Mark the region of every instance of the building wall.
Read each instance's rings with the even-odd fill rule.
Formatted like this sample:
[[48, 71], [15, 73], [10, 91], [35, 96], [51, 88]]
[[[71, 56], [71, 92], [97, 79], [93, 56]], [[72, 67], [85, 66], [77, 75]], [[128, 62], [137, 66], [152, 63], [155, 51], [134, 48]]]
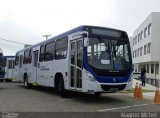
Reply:
[[131, 49], [131, 53], [133, 57], [133, 36], [130, 36], [129, 39]]
[[[146, 20], [138, 27], [134, 33], [134, 37], [138, 36], [137, 37], [137, 43], [133, 45], [133, 51], [135, 51], [142, 47], [142, 53], [141, 57], [140, 54], [135, 58], [133, 58], [133, 63], [141, 63], [151, 61], [151, 53], [145, 54], [144, 53], [144, 45], [146, 45], [151, 42], [152, 33], [148, 35], [148, 31], [146, 37], [144, 37], [144, 29], [150, 24], [152, 20], [152, 16], [151, 15], [146, 18], [148, 19], [144, 19]], [[143, 32], [142, 37], [143, 38], [139, 39], [139, 42], [138, 40], [139, 34], [140, 36], [142, 31]]]
[[160, 13], [152, 13], [152, 42], [151, 49], [152, 53], [151, 51], [152, 55], [152, 59], [150, 60], [155, 61], [160, 61]]
[[[146, 77], [148, 78], [148, 82], [153, 84], [154, 86], [157, 82], [156, 83], [157, 79], [160, 80], [160, 68], [159, 70], [160, 62], [160, 13], [156, 12], [153, 12], [145, 19], [135, 31], [133, 37], [132, 42], [133, 40], [133, 53], [132, 58], [133, 56], [134, 70], [136, 72], [140, 72], [142, 66], [145, 65], [145, 66], [147, 70]], [[146, 31], [146, 35], [144, 35], [145, 33]]]

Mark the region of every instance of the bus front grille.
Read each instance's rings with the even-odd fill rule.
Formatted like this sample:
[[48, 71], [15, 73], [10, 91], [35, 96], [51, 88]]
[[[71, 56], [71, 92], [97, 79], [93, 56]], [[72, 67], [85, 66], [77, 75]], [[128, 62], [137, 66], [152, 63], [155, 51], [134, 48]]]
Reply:
[[126, 84], [123, 84], [119, 85], [101, 85], [101, 88], [105, 91], [110, 91], [111, 89], [115, 89], [119, 90], [119, 91], [124, 89], [126, 86]]

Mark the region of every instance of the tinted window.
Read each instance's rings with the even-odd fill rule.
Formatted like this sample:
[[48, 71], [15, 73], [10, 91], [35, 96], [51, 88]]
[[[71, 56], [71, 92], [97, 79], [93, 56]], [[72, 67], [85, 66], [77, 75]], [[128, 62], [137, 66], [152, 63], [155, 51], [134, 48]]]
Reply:
[[42, 62], [44, 59], [44, 45], [42, 45], [40, 49], [40, 53], [39, 62]]
[[19, 64], [20, 62], [19, 67], [22, 68], [22, 62], [23, 56], [21, 54], [20, 57]]
[[44, 57], [45, 61], [53, 60], [54, 59], [55, 49], [55, 42], [51, 42], [51, 43], [46, 44], [45, 51], [45, 59]]
[[65, 59], [67, 55], [68, 39], [66, 36], [65, 38], [59, 39], [56, 41], [56, 59]]
[[15, 65], [18, 65], [19, 59], [18, 53], [15, 58]]
[[23, 64], [27, 64], [31, 63], [31, 58], [32, 60], [31, 53], [33, 51], [30, 50], [28, 50], [24, 52], [24, 55]]
[[75, 65], [75, 42], [72, 42], [71, 45], [71, 64]]
[[82, 40], [78, 40], [77, 43], [77, 66], [81, 68], [82, 68]]

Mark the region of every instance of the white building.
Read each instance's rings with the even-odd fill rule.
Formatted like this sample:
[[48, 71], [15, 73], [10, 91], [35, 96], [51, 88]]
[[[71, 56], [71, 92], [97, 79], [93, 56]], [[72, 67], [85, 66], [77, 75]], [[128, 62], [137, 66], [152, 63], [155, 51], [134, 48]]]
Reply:
[[131, 52], [133, 56], [133, 38], [135, 37], [131, 36], [129, 38], [131, 48]]
[[134, 66], [134, 71], [136, 72], [140, 72], [143, 65], [145, 66], [147, 72], [146, 74], [147, 82], [152, 84], [154, 85], [158, 85], [158, 80], [160, 80], [160, 73], [159, 69], [160, 61], [160, 13], [156, 12], [153, 12], [145, 19], [135, 31], [133, 35], [132, 44], [133, 42], [133, 50], [132, 55]]

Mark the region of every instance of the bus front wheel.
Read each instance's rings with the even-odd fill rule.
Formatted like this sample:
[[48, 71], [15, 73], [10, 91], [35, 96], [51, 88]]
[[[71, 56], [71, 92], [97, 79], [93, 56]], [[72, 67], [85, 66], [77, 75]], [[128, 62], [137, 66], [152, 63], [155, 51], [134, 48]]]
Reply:
[[96, 92], [95, 95], [95, 96], [99, 97], [97, 96], [101, 96], [101, 93], [100, 92]]
[[66, 91], [64, 86], [64, 82], [63, 78], [60, 78], [58, 85], [58, 89], [60, 96], [64, 98], [65, 97], [67, 97], [67, 91]]

